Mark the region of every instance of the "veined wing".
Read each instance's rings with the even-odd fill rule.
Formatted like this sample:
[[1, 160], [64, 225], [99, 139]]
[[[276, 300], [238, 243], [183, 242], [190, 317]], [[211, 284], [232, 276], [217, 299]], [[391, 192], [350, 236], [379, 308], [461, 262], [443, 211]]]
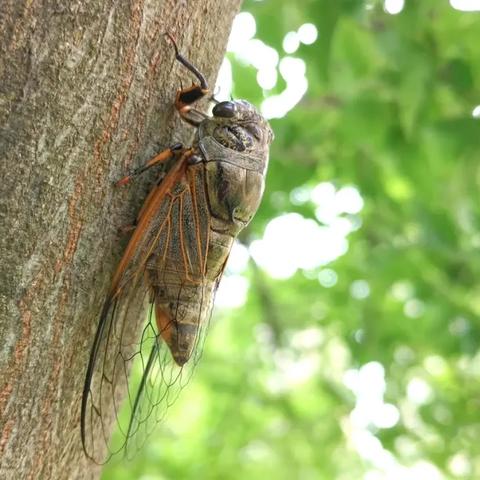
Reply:
[[[183, 152], [163, 181], [148, 198], [141, 212], [138, 224], [113, 279], [111, 288], [103, 307], [89, 362], [82, 400], [81, 423], [82, 444], [87, 455], [98, 463], [104, 463], [114, 454], [124, 449], [128, 454], [136, 450], [177, 397], [181, 389], [186, 385], [200, 356], [212, 306], [216, 282], [206, 282], [206, 259], [209, 248], [210, 217], [204, 184], [202, 165], [187, 167], [191, 150]], [[182, 368], [176, 365], [155, 320], [155, 309], [165, 302], [165, 293], [176, 296], [171, 322], [175, 323], [182, 313], [185, 291], [192, 295], [190, 309], [196, 301], [198, 308], [198, 327], [191, 359]], [[138, 311], [140, 304], [149, 304], [144, 326], [139, 339], [132, 341], [136, 334], [132, 330], [138, 322], [132, 322], [131, 312]], [[122, 437], [110, 445], [110, 428], [112, 417], [116, 420]], [[129, 413], [120, 415], [126, 383], [127, 389], [126, 407]], [[152, 271], [156, 271], [155, 280], [152, 284]]]

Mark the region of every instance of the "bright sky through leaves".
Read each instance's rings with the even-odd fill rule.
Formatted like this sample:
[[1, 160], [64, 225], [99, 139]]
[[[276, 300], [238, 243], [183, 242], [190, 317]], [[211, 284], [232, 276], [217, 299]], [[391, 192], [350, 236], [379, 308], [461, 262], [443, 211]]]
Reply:
[[[266, 91], [273, 89], [277, 82], [278, 74], [281, 74], [286, 83], [286, 87], [279, 95], [267, 95], [261, 106], [262, 113], [268, 118], [280, 118], [284, 116], [302, 99], [308, 88], [305, 63], [302, 59], [288, 56], [281, 58], [276, 50], [254, 37], [256, 30], [255, 18], [249, 13], [243, 11], [235, 18], [227, 49], [240, 61], [253, 66], [257, 69], [257, 83]], [[301, 43], [309, 46], [317, 40], [317, 30], [314, 24], [306, 23], [299, 26], [298, 30], [289, 32], [285, 36], [283, 42], [283, 48], [286, 54], [294, 54]], [[231, 70], [227, 64], [229, 60], [225, 59], [217, 81], [219, 92], [217, 97], [223, 99], [228, 98], [231, 92]]]
[[450, 5], [457, 10], [469, 12], [480, 11], [480, 0], [450, 0]]
[[384, 7], [385, 11], [390, 14], [394, 15], [399, 13], [403, 10], [404, 4], [404, 0], [385, 0]]

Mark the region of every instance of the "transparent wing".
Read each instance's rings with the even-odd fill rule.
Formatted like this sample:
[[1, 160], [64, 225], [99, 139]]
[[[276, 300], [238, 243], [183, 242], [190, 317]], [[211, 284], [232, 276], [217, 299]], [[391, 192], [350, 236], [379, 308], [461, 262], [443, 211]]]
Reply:
[[[97, 463], [105, 463], [115, 453], [124, 450], [128, 456], [135, 452], [178, 396], [182, 388], [187, 384], [200, 357], [210, 317], [217, 280], [206, 281], [206, 259], [209, 249], [210, 216], [206, 197], [202, 167], [186, 169], [188, 157], [184, 152], [157, 189], [149, 197], [141, 213], [138, 225], [130, 241], [112, 282], [112, 286], [103, 307], [90, 356], [82, 400], [81, 423], [82, 442], [86, 454]], [[167, 290], [182, 299], [186, 292], [194, 292], [192, 299], [198, 307], [199, 327], [190, 361], [182, 367], [176, 365], [167, 346], [162, 339], [155, 320], [155, 308], [160, 291]], [[114, 441], [110, 442], [112, 419], [117, 423], [120, 433]], [[145, 320], [136, 321], [131, 315], [144, 305]], [[120, 413], [126, 386], [127, 390], [125, 412]], [[155, 286], [151, 280], [152, 267], [157, 270]], [[139, 336], [135, 331], [142, 322], [143, 326]], [[182, 309], [179, 301], [178, 313]]]
[[[209, 309], [208, 316], [205, 322], [201, 325], [192, 357], [184, 366], [178, 367], [173, 360], [170, 353], [158, 335], [152, 328], [154, 322], [148, 322], [142, 334], [142, 343], [149, 355], [141, 355], [141, 361], [134, 365], [134, 371], [131, 376], [132, 380], [129, 386], [135, 395], [128, 398], [129, 422], [126, 438], [125, 453], [128, 458], [133, 457], [140, 448], [144, 445], [145, 441], [159, 423], [165, 416], [169, 407], [176, 401], [181, 391], [188, 383], [201, 356], [210, 318], [211, 309]], [[150, 307], [149, 316], [154, 316], [154, 308]]]

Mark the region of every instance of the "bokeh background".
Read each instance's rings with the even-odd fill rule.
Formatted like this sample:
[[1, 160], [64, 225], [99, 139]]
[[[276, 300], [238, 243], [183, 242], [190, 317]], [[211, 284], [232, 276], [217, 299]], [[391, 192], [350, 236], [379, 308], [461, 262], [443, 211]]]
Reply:
[[261, 107], [275, 131], [264, 202], [254, 221], [238, 240], [220, 288], [205, 351], [193, 380], [140, 453], [129, 463], [113, 460], [104, 470], [103, 479], [179, 480], [188, 479], [415, 480], [480, 479], [480, 161], [480, 0], [263, 0], [248, 0], [235, 20], [225, 61], [219, 76], [219, 98], [245, 98]]

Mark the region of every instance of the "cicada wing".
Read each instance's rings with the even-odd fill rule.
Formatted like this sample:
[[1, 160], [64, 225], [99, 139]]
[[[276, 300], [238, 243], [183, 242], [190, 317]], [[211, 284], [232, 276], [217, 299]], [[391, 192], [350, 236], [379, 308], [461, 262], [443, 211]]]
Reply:
[[[209, 213], [200, 169], [186, 180], [185, 167], [188, 158], [184, 154], [170, 171], [156, 191], [149, 198], [112, 282], [112, 287], [103, 307], [88, 366], [82, 401], [81, 425], [82, 441], [86, 454], [97, 463], [104, 463], [113, 455], [129, 446], [128, 453], [137, 449], [136, 436], [141, 443], [155, 423], [162, 418], [189, 378], [205, 334], [212, 303], [211, 292], [204, 291], [206, 304], [198, 311], [202, 316], [191, 361], [179, 368], [172, 359], [169, 349], [163, 341], [155, 321], [154, 306], [158, 299], [159, 285], [152, 285], [150, 272], [153, 265], [160, 273], [157, 278], [164, 278], [168, 288], [178, 290], [178, 299], [194, 276], [197, 285], [203, 286], [205, 270], [205, 260], [208, 249]], [[149, 305], [145, 322], [132, 321], [132, 312], [139, 311], [140, 304]], [[119, 434], [113, 443], [109, 442], [112, 417], [117, 422]], [[125, 391], [127, 385], [126, 411], [120, 412]], [[145, 323], [140, 335], [133, 333], [140, 323]], [[172, 269], [176, 274], [177, 282], [172, 284]]]
[[[201, 356], [210, 320], [214, 296], [217, 283], [206, 278], [207, 259], [210, 243], [210, 214], [206, 196], [203, 167], [191, 168], [182, 185], [178, 184], [169, 191], [169, 229], [159, 239], [147, 265], [149, 280], [153, 295], [146, 328], [143, 332], [141, 343], [148, 353], [144, 354], [133, 368], [137, 371], [138, 385], [135, 389], [136, 395], [130, 406], [130, 419], [127, 436], [126, 451], [127, 458], [135, 454], [165, 415], [168, 409], [177, 399], [181, 391], [188, 383]], [[165, 296], [170, 299], [170, 311], [175, 313], [174, 323], [180, 320], [189, 311], [191, 321], [198, 326], [189, 361], [180, 368], [174, 361], [171, 353], [161, 339], [158, 323], [153, 321], [154, 316], [161, 316]]]
[[[138, 386], [134, 389], [136, 394], [130, 405], [129, 424], [125, 448], [125, 455], [131, 459], [144, 444], [146, 440], [164, 418], [169, 408], [177, 400], [181, 391], [189, 382], [202, 353], [211, 313], [211, 308], [209, 308], [205, 320], [200, 323], [192, 356], [187, 363], [180, 367], [173, 361], [172, 356], [158, 334], [154, 338], [144, 329], [143, 336], [148, 338], [143, 345], [149, 344], [149, 355], [142, 355], [142, 360], [134, 364], [132, 376], [138, 379]], [[150, 309], [150, 316], [154, 315], [154, 305]], [[151, 326], [156, 324], [150, 320], [147, 325]], [[206, 290], [206, 297], [210, 294]]]
[[137, 342], [132, 340], [136, 335], [132, 328], [135, 322], [130, 325], [126, 320], [131, 317], [129, 310], [139, 310], [140, 304], [146, 302], [147, 288], [138, 278], [128, 283], [118, 296], [105, 302], [90, 357], [86, 380], [83, 393], [81, 425], [83, 446], [87, 455], [97, 463], [105, 463], [111, 455], [122, 449], [123, 445], [109, 447], [110, 430], [113, 418], [120, 428], [124, 432], [128, 431], [128, 426], [121, 423], [120, 412], [126, 383], [127, 384], [132, 363], [141, 353]]

